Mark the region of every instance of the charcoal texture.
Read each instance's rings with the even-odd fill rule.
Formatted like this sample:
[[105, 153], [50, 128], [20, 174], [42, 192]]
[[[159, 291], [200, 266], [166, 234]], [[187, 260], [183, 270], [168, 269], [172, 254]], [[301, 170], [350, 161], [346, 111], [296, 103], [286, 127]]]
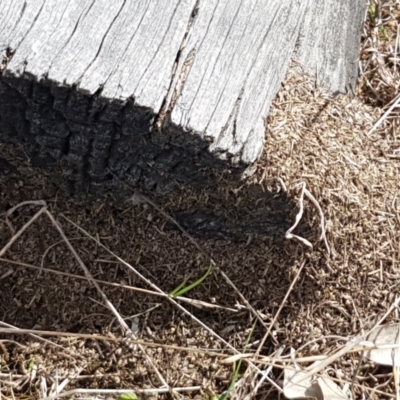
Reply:
[[87, 96], [78, 92], [73, 88], [67, 89], [27, 80], [2, 77], [0, 81], [0, 140], [4, 142], [23, 144], [34, 165], [47, 167], [63, 161], [67, 169], [66, 179], [70, 182], [73, 192], [84, 193], [101, 194], [106, 184], [113, 184], [125, 182], [132, 187], [140, 187], [162, 193], [169, 193], [176, 185], [183, 184], [201, 187], [213, 184], [213, 179], [224, 170], [229, 170], [232, 175], [237, 177], [246, 169], [245, 165], [236, 166], [218, 159], [209, 152], [207, 142], [197, 137], [185, 136], [177, 129], [173, 129], [167, 120], [161, 129], [155, 126], [157, 116], [149, 110], [135, 106], [132, 101], [125, 104], [107, 103], [99, 96]]

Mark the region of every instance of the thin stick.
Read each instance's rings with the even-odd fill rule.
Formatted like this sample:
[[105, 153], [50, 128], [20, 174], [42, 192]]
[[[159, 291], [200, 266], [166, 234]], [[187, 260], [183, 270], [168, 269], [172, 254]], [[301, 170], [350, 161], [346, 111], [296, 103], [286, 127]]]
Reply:
[[[131, 265], [113, 252], [104, 245], [97, 239], [92, 236], [85, 230], [76, 224], [67, 217], [63, 215], [60, 215], [79, 230], [85, 234], [97, 243], [101, 247], [114, 257], [133, 272], [151, 287], [160, 293], [164, 293], [164, 292], [144, 276]], [[240, 354], [240, 352], [226, 341], [200, 320], [192, 314], [181, 305], [174, 300], [175, 299], [168, 295], [167, 299], [193, 320], [199, 324], [213, 336], [223, 343], [227, 347], [231, 350], [236, 354]], [[250, 361], [248, 361], [249, 365], [253, 368], [258, 372], [262, 372], [259, 368]], [[282, 389], [276, 383], [269, 379], [269, 383], [273, 385], [282, 393]]]
[[256, 319], [266, 328], [267, 328], [266, 324], [260, 316], [259, 314], [251, 305], [234, 284], [227, 276], [217, 265], [211, 256], [203, 250], [196, 240], [173, 218], [169, 215], [163, 210], [154, 202], [146, 196], [136, 190], [133, 196], [134, 202], [145, 202], [149, 204], [153, 207], [159, 212], [167, 219], [175, 225], [189, 240], [199, 251], [203, 255], [208, 258], [213, 268], [220, 273], [225, 280], [233, 289], [239, 296]]
[[260, 343], [255, 354], [260, 354], [261, 350], [265, 343], [272, 329], [272, 328], [276, 322], [284, 306], [300, 275], [305, 265], [305, 260], [303, 260], [297, 273], [286, 293], [285, 297], [283, 299], [279, 308], [270, 324], [268, 329]]
[[80, 266], [84, 272], [88, 280], [93, 283], [93, 284], [103, 299], [103, 300], [107, 306], [111, 311], [117, 319], [121, 326], [125, 332], [125, 334], [131, 334], [131, 330], [110, 301], [109, 301], [107, 297], [93, 277], [81, 258], [76, 251], [64, 233], [62, 229], [60, 224], [55, 219], [51, 213], [47, 211], [46, 213], [56, 228], [67, 245], [67, 246], [78, 262]]
[[395, 108], [400, 105], [400, 94], [394, 99], [396, 99], [392, 105], [379, 119], [370, 130], [367, 134], [367, 136], [368, 136], [376, 130], [388, 116], [393, 110]]
[[[126, 323], [102, 290], [97, 282], [96, 282], [86, 266], [76, 251], [67, 238], [62, 229], [60, 224], [54, 218], [51, 213], [46, 210], [45, 212], [59, 232], [61, 236], [65, 241], [68, 247], [80, 265], [88, 279], [91, 281], [103, 299], [106, 305], [111, 311], [117, 319], [121, 326], [129, 336], [134, 336], [132, 332]], [[139, 347], [142, 352], [158, 377], [160, 381], [164, 386], [169, 387], [167, 383], [160, 372], [146, 352], [140, 344]]]
[[[304, 259], [296, 275], [287, 291], [285, 296], [281, 303], [281, 304], [273, 319], [269, 325], [269, 327], [258, 347], [255, 353], [257, 357], [260, 353], [266, 341], [282, 310], [285, 304], [301, 273], [303, 269], [305, 264], [305, 260]], [[259, 386], [256, 386], [252, 391], [250, 396], [251, 398], [255, 396]], [[262, 373], [263, 377], [262, 380], [265, 380], [267, 375], [263, 372]]]
[[[47, 207], [46, 205], [45, 205], [17, 232], [3, 248], [0, 252], [0, 257], [2, 257], [6, 252], [16, 241], [39, 217], [42, 214], [46, 211]], [[12, 209], [10, 210], [13, 211], [21, 205], [17, 205]]]
[[292, 233], [292, 231], [296, 228], [302, 217], [304, 210], [304, 203], [305, 185], [306, 184], [302, 183], [302, 190], [300, 195], [299, 204], [299, 211], [296, 216], [295, 221], [295, 222], [287, 231], [285, 235], [285, 239], [290, 239], [294, 238], [296, 239], [308, 247], [311, 248], [313, 247], [311, 243], [307, 240], [306, 239]]
[[121, 258], [112, 251], [102, 244], [99, 240], [92, 236], [85, 230], [76, 224], [68, 218], [62, 214], [63, 219], [64, 218], [75, 227], [84, 233], [94, 241], [101, 247], [115, 257], [118, 261], [129, 269], [133, 272], [146, 283], [155, 290], [160, 293], [164, 294], [168, 300], [201, 325], [205, 329], [221, 341], [227, 346], [236, 352], [238, 351], [206, 325], [198, 319], [178, 303], [170, 296], [166, 295], [158, 286], [153, 283], [143, 275], [130, 264]]
[[79, 376], [80, 372], [86, 368], [86, 365], [78, 368], [78, 371], [73, 374], [73, 376], [69, 376], [66, 378], [58, 385], [56, 387], [54, 390], [54, 394], [51, 394], [51, 391], [50, 393], [52, 397], [59, 395], [62, 391], [67, 385], [67, 384], [73, 380], [74, 380]]
[[[319, 372], [327, 366], [335, 361], [343, 355], [347, 353], [361, 343], [376, 327], [380, 325], [393, 310], [397, 307], [400, 301], [400, 297], [395, 300], [395, 301], [389, 309], [380, 320], [376, 323], [374, 327], [372, 328], [365, 334], [360, 335], [349, 341], [344, 347], [321, 362], [316, 365], [309, 368], [307, 373], [300, 378], [303, 382]], [[291, 378], [294, 382], [296, 381], [292, 379], [297, 376], [295, 375]]]
[[[219, 272], [226, 281], [239, 296], [256, 319], [260, 322], [262, 326], [267, 327], [265, 323], [258, 313], [251, 305], [234, 284], [218, 266], [211, 256], [205, 252], [195, 239], [173, 218], [163, 210], [154, 202], [149, 198], [141, 193], [137, 190], [133, 189], [130, 185], [123, 181], [121, 181], [124, 185], [133, 191], [133, 196], [132, 194], [131, 200], [134, 204], [147, 203], [153, 207], [159, 212], [168, 220], [174, 224], [189, 240], [199, 251], [203, 255], [208, 258], [212, 266], [215, 270]], [[110, 169], [109, 171], [116, 179], [120, 181], [119, 177], [114, 174]]]
[[306, 187], [305, 181], [295, 186], [301, 187], [301, 192], [299, 202], [299, 211], [296, 217], [295, 222], [292, 227], [291, 226], [284, 236], [288, 239], [295, 238], [308, 247], [313, 248], [312, 244], [304, 238], [299, 236], [292, 233], [297, 226], [301, 219], [304, 211], [304, 196], [306, 196], [315, 206], [318, 210], [320, 215], [320, 220], [321, 234], [320, 239], [323, 239], [329, 257], [331, 253], [330, 247], [327, 240], [326, 236], [325, 219], [324, 214], [321, 207], [316, 199]]
[[15, 206], [9, 209], [6, 214], [7, 217], [11, 215], [14, 211], [21, 207], [28, 205], [39, 205], [43, 207], [47, 207], [47, 205], [46, 201], [42, 200], [38, 200], [34, 201], [32, 200], [28, 200], [30, 201], [24, 201], [19, 203]]
[[[265, 380], [266, 378], [271, 372], [275, 365], [273, 362], [272, 365], [269, 365], [261, 378], [257, 383], [252, 392], [250, 395], [250, 398], [255, 395], [262, 384]], [[283, 346], [279, 348], [276, 354], [276, 358], [280, 358], [279, 357], [282, 353], [284, 349], [284, 346]]]
[[[60, 345], [54, 343], [48, 340], [36, 335], [32, 333], [29, 333], [29, 336], [33, 337], [35, 339], [59, 348], [62, 350], [68, 352], [70, 350], [66, 349]], [[0, 321], [0, 325], [5, 326], [5, 327], [17, 330], [19, 330], [20, 329], [10, 324]], [[75, 356], [76, 358], [76, 355]]]
[[305, 186], [304, 191], [306, 195], [313, 203], [317, 208], [319, 212], [320, 216], [320, 220], [321, 234], [320, 239], [323, 239], [327, 251], [329, 257], [331, 253], [330, 247], [329, 245], [326, 237], [325, 220], [324, 214], [318, 202], [308, 189]]
[[[76, 333], [52, 331], [48, 331], [16, 328], [0, 328], [0, 333], [11, 334], [27, 334], [32, 335], [34, 334], [44, 336], [70, 337], [80, 339], [99, 340], [123, 343], [127, 342], [127, 338], [121, 338], [109, 337], [101, 335], [91, 334]], [[145, 341], [140, 339], [134, 339], [130, 338], [127, 343], [129, 343], [153, 347], [158, 347], [188, 352], [199, 353], [222, 358], [222, 357], [226, 357], [226, 354], [205, 350], [199, 348], [185, 347]], [[40, 336], [36, 337], [43, 340]]]
[[[0, 258], [0, 262], [10, 263], [11, 264], [33, 269], [41, 271], [53, 273], [58, 275], [70, 277], [76, 279], [90, 281], [86, 276], [77, 275], [44, 267], [39, 267], [34, 265], [8, 259], [4, 258]], [[238, 312], [238, 309], [235, 309], [206, 302], [181, 296], [175, 296], [174, 298], [200, 308], [204, 308], [221, 309], [236, 313]], [[168, 294], [157, 292], [150, 290], [117, 283], [113, 282], [110, 282], [93, 278], [93, 280], [101, 284], [130, 290], [166, 298]]]

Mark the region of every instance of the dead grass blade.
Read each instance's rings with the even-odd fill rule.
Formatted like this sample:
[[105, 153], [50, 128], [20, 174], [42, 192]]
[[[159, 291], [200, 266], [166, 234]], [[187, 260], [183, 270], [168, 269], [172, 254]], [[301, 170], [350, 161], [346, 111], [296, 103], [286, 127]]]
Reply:
[[399, 107], [400, 109], [400, 94], [394, 99], [393, 103], [377, 122], [374, 125], [367, 134], [368, 137], [371, 134], [382, 125], [382, 124], [388, 117], [393, 111], [394, 109]]
[[47, 204], [46, 206], [44, 202], [40, 201], [41, 202], [24, 202], [19, 204], [11, 209], [7, 214], [7, 216], [11, 215], [11, 213], [21, 206], [26, 204], [31, 205], [31, 204], [36, 205], [38, 204], [42, 206], [42, 208], [16, 233], [2, 249], [0, 252], [0, 257], [3, 257], [4, 255], [7, 251], [21, 236], [47, 209]]
[[[80, 280], [85, 280], [90, 281], [90, 279], [85, 276], [78, 275], [52, 269], [41, 266], [37, 266], [25, 263], [4, 258], [0, 258], [0, 262], [2, 262], [20, 266], [21, 267], [27, 268], [59, 275], [69, 277]], [[184, 302], [196, 307], [200, 308], [204, 308], [225, 310], [233, 313], [237, 313], [239, 311], [236, 309], [227, 307], [195, 299], [191, 299], [183, 296], [172, 296], [177, 300]], [[113, 282], [110, 282], [93, 278], [93, 280], [100, 284], [135, 291], [142, 293], [146, 293], [152, 295], [165, 298], [170, 294], [162, 293], [150, 290], [117, 283]]]
[[[94, 241], [101, 247], [118, 260], [122, 264], [133, 272], [151, 287], [157, 291], [165, 294], [160, 288], [144, 276], [138, 271], [133, 266], [122, 259], [112, 251], [102, 244], [99, 240], [95, 238], [91, 235], [85, 230], [81, 227], [76, 224], [67, 217], [62, 215], [63, 218], [80, 231], [86, 235]], [[168, 300], [177, 307], [211, 334], [221, 342], [228, 348], [235, 353], [240, 353], [238, 350], [216, 333], [209, 327], [173, 299], [175, 298], [168, 296]], [[251, 361], [248, 361], [250, 367], [254, 369], [258, 372], [261, 372], [258, 367], [251, 363]], [[277, 389], [281, 391], [281, 389], [275, 382], [271, 381], [269, 382], [277, 388]]]
[[[36, 337], [42, 340], [44, 339], [40, 336], [46, 336], [70, 338], [76, 338], [112, 342], [127, 343], [127, 338], [119, 338], [95, 334], [73, 333], [69, 332], [45, 331], [32, 329], [12, 328], [0, 328], [0, 333], [19, 335], [36, 335]], [[152, 347], [157, 347], [174, 350], [183, 351], [190, 353], [201, 353], [220, 358], [225, 358], [226, 354], [219, 352], [199, 348], [191, 347], [185, 347], [160, 343], [156, 343], [139, 339], [129, 339], [129, 343]], [[57, 345], [50, 341], [50, 345]]]
[[136, 190], [133, 195], [131, 199], [134, 203], [141, 202], [145, 202], [149, 204], [168, 220], [174, 224], [190, 241], [198, 249], [200, 253], [206, 256], [209, 260], [213, 268], [217, 271], [239, 296], [248, 309], [257, 320], [265, 327], [267, 327], [265, 323], [258, 313], [247, 300], [228, 276], [218, 267], [216, 263], [210, 255], [206, 253], [202, 247], [198, 243], [178, 222], [162, 209], [153, 201], [148, 197]]
[[[105, 304], [111, 311], [115, 316], [127, 336], [132, 336], [136, 339], [135, 335], [128, 326], [114, 306], [109, 300], [98, 284], [95, 280], [78, 254], [67, 238], [62, 229], [60, 224], [54, 218], [51, 213], [46, 210], [44, 210], [60, 234], [63, 239], [83, 270], [86, 276], [90, 281], [94, 285], [101, 296]], [[140, 344], [139, 347], [163, 385], [165, 387], [169, 387], [165, 379], [146, 352], [144, 348]]]

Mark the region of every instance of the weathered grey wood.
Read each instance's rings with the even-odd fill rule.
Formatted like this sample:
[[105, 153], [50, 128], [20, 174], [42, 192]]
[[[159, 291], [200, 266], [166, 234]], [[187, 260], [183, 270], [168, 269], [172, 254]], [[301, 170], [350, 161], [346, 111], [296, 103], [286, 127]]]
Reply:
[[172, 108], [171, 122], [210, 140], [211, 144], [210, 149], [226, 157], [234, 157], [236, 162], [250, 163], [255, 161], [261, 153], [264, 141], [265, 129], [264, 121], [270, 104], [278, 89], [292, 55], [307, 2], [292, 1], [253, 1], [209, 0], [203, 4], [201, 11], [193, 26], [193, 30], [181, 58], [181, 69], [187, 68], [187, 72], [181, 73], [181, 79], [186, 79], [177, 94], [179, 98]]
[[34, 160], [43, 164], [59, 160], [66, 163], [76, 190], [96, 190], [111, 178], [111, 172], [135, 186], [140, 184], [163, 191], [169, 190], [175, 181], [202, 185], [210, 182], [215, 171], [228, 169], [239, 175], [260, 156], [264, 143], [265, 121], [270, 106], [294, 54], [307, 70], [317, 71], [319, 77], [338, 92], [355, 83], [357, 52], [365, 0], [280, 0], [114, 0], [0, 0], [0, 50], [3, 55], [3, 72], [0, 81], [0, 139], [24, 144]]
[[300, 32], [298, 44], [294, 57], [303, 65], [306, 72], [317, 75], [319, 82], [329, 86], [333, 92], [346, 93], [350, 88], [354, 91], [358, 76], [358, 55], [363, 22], [367, 8], [368, 0], [337, 0], [333, 1], [321, 0], [314, 0], [309, 4]]
[[17, 49], [25, 37], [27, 32], [31, 29], [43, 5], [45, 0], [39, 0], [35, 2], [32, 1], [28, 2], [8, 0], [2, 0], [0, 10], [0, 49], [2, 52], [8, 48]]

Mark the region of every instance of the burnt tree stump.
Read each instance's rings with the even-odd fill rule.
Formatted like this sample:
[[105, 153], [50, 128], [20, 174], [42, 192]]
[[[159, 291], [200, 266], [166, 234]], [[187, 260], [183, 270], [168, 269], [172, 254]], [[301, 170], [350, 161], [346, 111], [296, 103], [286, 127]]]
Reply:
[[367, 5], [367, 0], [170, 0], [166, 1], [152, 0], [2, 0], [0, 10], [0, 49], [2, 56], [0, 86], [0, 141], [23, 144], [32, 161], [47, 166], [60, 161], [67, 166], [68, 178], [77, 192], [97, 193], [116, 176], [132, 185], [165, 192], [171, 189], [175, 183], [206, 185], [212, 183], [214, 174], [222, 170], [238, 177], [260, 157], [264, 144], [266, 116], [290, 62], [294, 58], [335, 92], [344, 92], [357, 81], [359, 45], [362, 25]]

